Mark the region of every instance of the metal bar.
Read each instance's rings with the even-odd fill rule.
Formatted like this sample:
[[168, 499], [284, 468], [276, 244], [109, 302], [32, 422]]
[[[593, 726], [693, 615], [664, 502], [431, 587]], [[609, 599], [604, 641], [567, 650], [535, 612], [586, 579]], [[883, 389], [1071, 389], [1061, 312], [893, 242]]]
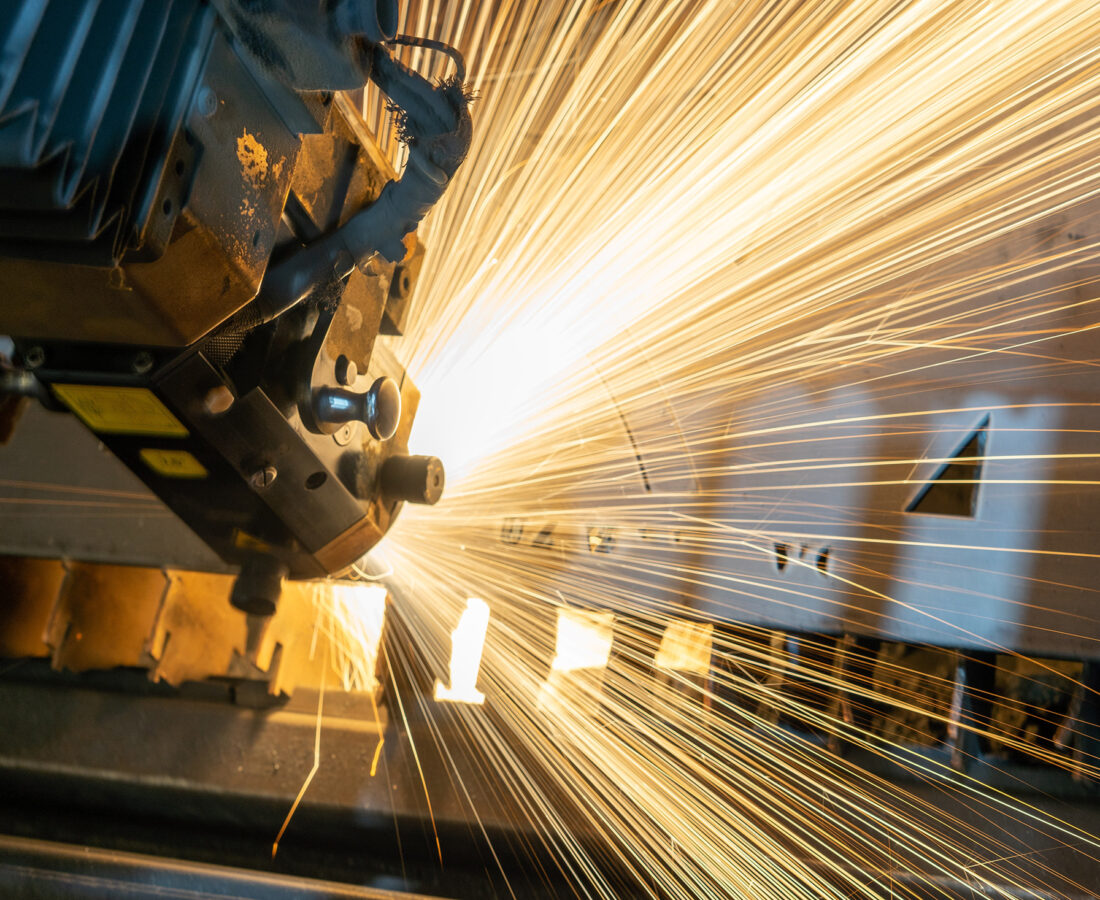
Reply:
[[33, 839], [0, 835], [0, 894], [7, 896], [32, 896], [45, 900], [70, 898], [76, 896], [87, 898], [195, 898], [217, 897], [254, 898], [258, 900], [314, 900], [433, 900], [427, 895], [405, 893], [274, 873], [255, 871]]

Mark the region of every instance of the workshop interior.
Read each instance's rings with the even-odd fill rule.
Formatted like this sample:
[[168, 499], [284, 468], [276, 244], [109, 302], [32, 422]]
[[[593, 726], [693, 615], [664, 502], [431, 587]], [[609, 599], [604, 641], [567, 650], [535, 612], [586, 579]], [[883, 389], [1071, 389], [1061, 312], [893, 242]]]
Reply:
[[1097, 0], [745, 0], [497, 0], [8, 0], [0, 5], [0, 894], [6, 897], [719, 898], [1086, 898], [1100, 896], [1100, 11]]

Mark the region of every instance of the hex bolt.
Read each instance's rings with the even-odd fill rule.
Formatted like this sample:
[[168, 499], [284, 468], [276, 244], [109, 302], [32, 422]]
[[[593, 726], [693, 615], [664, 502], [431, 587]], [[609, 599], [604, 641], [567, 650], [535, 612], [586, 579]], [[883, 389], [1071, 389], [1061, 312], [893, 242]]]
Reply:
[[343, 386], [349, 386], [353, 384], [357, 377], [358, 373], [356, 363], [345, 355], [341, 354], [335, 362], [335, 376], [338, 383]]
[[267, 465], [253, 472], [249, 480], [253, 488], [260, 490], [267, 488], [274, 482], [278, 474], [277, 469], [271, 465]]
[[151, 353], [147, 351], [140, 351], [134, 355], [131, 364], [132, 371], [137, 374], [144, 375], [151, 371], [154, 365], [154, 359]]
[[41, 366], [45, 362], [46, 356], [44, 348], [38, 345], [32, 345], [22, 354], [24, 367], [28, 369], [35, 369]]
[[219, 415], [229, 410], [235, 401], [235, 399], [230, 389], [224, 385], [219, 385], [207, 391], [204, 397], [203, 402], [204, 409], [211, 415]]

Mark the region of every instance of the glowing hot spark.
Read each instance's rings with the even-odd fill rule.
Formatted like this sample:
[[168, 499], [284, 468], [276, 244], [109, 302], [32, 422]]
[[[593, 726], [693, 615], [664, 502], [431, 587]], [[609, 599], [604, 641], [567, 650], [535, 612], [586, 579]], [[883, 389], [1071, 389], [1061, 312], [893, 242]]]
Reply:
[[[1028, 871], [1008, 843], [976, 847], [960, 823], [843, 758], [845, 745], [891, 760], [897, 735], [954, 733], [1024, 751], [1024, 740], [1001, 723], [960, 720], [950, 680], [974, 647], [998, 654], [998, 678], [1028, 662], [1085, 696], [1081, 669], [1060, 674], [1018, 654], [1072, 645], [1079, 656], [1096, 656], [1095, 546], [1056, 514], [1099, 483], [1094, 442], [1100, 430], [1094, 345], [1100, 289], [1100, 17], [1090, 1], [862, 0], [652, 3], [555, 0], [547, 3], [412, 5], [407, 30], [448, 39], [465, 50], [478, 100], [475, 144], [458, 180], [424, 228], [428, 253], [408, 334], [412, 372], [424, 395], [412, 440], [448, 463], [448, 496], [432, 511], [406, 510], [381, 552], [394, 571], [395, 606], [425, 667], [495, 711], [470, 732], [524, 787], [531, 817], [592, 896], [617, 896], [550, 800], [560, 790], [572, 796], [617, 863], [657, 896], [754, 898], [912, 896], [954, 880], [999, 897], [1021, 886], [1071, 891], [1057, 873]], [[931, 763], [917, 772], [982, 810], [1002, 809], [1056, 841], [1096, 856], [1098, 839], [984, 792], [953, 770]], [[868, 675], [847, 640], [791, 641], [774, 627], [821, 634], [874, 633], [948, 647], [939, 658], [879, 657]], [[599, 662], [563, 662], [590, 639], [570, 630], [584, 619], [599, 635]], [[1048, 764], [1095, 774], [1097, 759], [1042, 750]], [[452, 661], [469, 630], [479, 663]], [[791, 722], [821, 740], [792, 740]]]
[[452, 645], [450, 664], [450, 682], [447, 687], [438, 679], [435, 685], [434, 696], [436, 700], [480, 704], [484, 702], [484, 694], [477, 690], [476, 686], [489, 619], [489, 606], [482, 600], [471, 597], [451, 637]]

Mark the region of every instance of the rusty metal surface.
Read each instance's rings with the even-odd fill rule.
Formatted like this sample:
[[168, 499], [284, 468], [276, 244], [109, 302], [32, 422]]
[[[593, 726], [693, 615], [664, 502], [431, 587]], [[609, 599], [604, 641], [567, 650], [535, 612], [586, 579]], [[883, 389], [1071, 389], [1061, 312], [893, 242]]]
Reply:
[[18, 658], [47, 656], [51, 650], [45, 639], [47, 628], [67, 574], [65, 566], [59, 560], [27, 559], [0, 557], [0, 582], [3, 599], [0, 603], [0, 657]]
[[147, 658], [147, 642], [168, 585], [166, 575], [160, 570], [73, 563], [51, 615], [47, 630], [47, 642], [53, 649], [53, 665], [78, 672], [91, 669], [142, 665]]
[[316, 604], [332, 586], [324, 582], [287, 583], [276, 614], [268, 619], [247, 616], [228, 603], [233, 580], [231, 576], [176, 570], [0, 556], [0, 658], [48, 658], [53, 669], [77, 672], [125, 667], [145, 670], [149, 680], [175, 686], [215, 678], [230, 678], [252, 683], [270, 696], [289, 695], [300, 685], [318, 686], [328, 655], [327, 636], [316, 633]]

